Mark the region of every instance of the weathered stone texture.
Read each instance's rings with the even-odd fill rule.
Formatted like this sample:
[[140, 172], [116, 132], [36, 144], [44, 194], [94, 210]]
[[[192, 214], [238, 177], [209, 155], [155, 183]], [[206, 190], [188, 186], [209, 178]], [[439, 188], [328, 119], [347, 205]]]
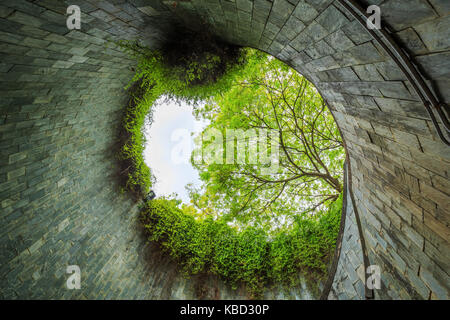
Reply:
[[346, 196], [346, 208], [343, 235], [339, 249], [340, 250], [337, 267], [331, 289], [327, 298], [333, 300], [337, 299], [342, 300], [365, 300], [365, 285], [366, 281], [364, 260], [363, 256], [362, 245], [355, 211], [353, 206], [353, 202], [351, 196], [351, 191], [347, 183]]
[[[195, 281], [186, 281], [177, 275], [174, 265], [144, 244], [137, 231], [136, 207], [126, 196], [120, 194], [115, 178], [117, 165], [114, 155], [118, 127], [127, 97], [123, 88], [132, 75], [133, 62], [109, 40], [138, 38], [151, 47], [156, 47], [167, 37], [176, 22], [193, 28], [201, 21], [209, 23], [213, 32], [233, 43], [255, 47], [270, 53], [291, 65], [313, 82], [326, 100], [342, 131], [349, 153], [356, 208], [360, 216], [369, 262], [381, 266], [383, 287], [375, 292], [375, 297], [393, 299], [404, 298], [449, 299], [449, 149], [440, 141], [424, 108], [409, 83], [388, 55], [336, 0], [269, 1], [265, 0], [241, 1], [214, 0], [202, 1], [117, 0], [105, 1], [83, 0], [59, 1], [4, 0], [0, 4], [0, 206], [0, 284], [2, 298], [146, 298], [195, 297]], [[381, 5], [383, 19], [398, 40], [419, 64], [419, 68], [447, 103], [450, 99], [448, 23], [449, 7], [446, 0], [385, 1], [365, 1]], [[76, 291], [65, 290], [65, 266], [78, 263], [82, 270], [84, 290]], [[82, 9], [82, 30], [69, 31], [66, 26], [66, 7], [75, 4]], [[357, 297], [362, 288], [355, 286], [355, 274], [350, 270], [339, 285], [349, 290], [345, 297]], [[219, 297], [239, 297], [243, 294], [219, 289]], [[360, 252], [355, 248], [340, 256], [344, 261], [357, 260], [351, 252]], [[350, 221], [346, 232], [355, 232]]]

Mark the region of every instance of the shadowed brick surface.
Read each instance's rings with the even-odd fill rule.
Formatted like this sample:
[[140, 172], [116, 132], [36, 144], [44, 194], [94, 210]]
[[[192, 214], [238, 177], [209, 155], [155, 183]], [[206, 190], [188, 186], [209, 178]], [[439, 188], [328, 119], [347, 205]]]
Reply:
[[334, 300], [338, 299], [353, 300], [365, 300], [365, 290], [364, 285], [366, 281], [365, 278], [365, 270], [360, 236], [352, 200], [350, 195], [350, 191], [347, 184], [346, 204], [347, 203], [343, 238], [341, 243], [340, 252], [337, 268], [332, 286], [329, 294], [328, 299]]
[[[313, 82], [327, 101], [343, 133], [349, 152], [354, 194], [370, 263], [381, 266], [382, 288], [375, 291], [375, 298], [395, 299], [404, 298], [449, 299], [449, 188], [450, 150], [438, 139], [425, 109], [400, 70], [380, 47], [337, 1], [329, 0], [210, 0], [206, 1], [112, 0], [107, 1], [5, 0], [0, 3], [0, 206], [0, 297], [5, 298], [174, 298], [205, 296], [222, 298], [245, 297], [245, 293], [232, 291], [210, 279], [188, 281], [179, 276], [174, 266], [155, 249], [144, 245], [136, 218], [137, 208], [126, 195], [121, 195], [115, 178], [117, 167], [115, 155], [118, 128], [127, 97], [123, 88], [132, 75], [133, 62], [108, 40], [139, 38], [153, 48], [163, 41], [176, 22], [194, 28], [201, 20], [209, 24], [212, 31], [233, 43], [259, 48], [285, 61]], [[449, 29], [450, 18], [448, 0], [371, 0], [364, 3], [380, 4], [383, 19], [392, 29], [396, 38], [420, 63], [420, 68], [446, 102], [450, 101]], [[78, 263], [82, 271], [82, 290], [65, 290], [65, 266]], [[82, 11], [82, 30], [68, 31], [65, 14], [68, 4], [78, 4]], [[349, 246], [341, 258], [352, 263], [352, 252], [357, 258], [361, 250], [349, 237], [356, 228], [349, 215], [345, 236]], [[358, 269], [355, 275], [348, 274], [340, 285], [354, 288]]]

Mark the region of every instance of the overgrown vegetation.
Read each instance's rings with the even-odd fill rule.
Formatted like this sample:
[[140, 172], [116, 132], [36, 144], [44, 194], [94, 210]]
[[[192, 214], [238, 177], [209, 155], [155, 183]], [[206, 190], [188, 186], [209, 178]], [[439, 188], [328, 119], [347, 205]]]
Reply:
[[144, 195], [149, 191], [152, 184], [152, 176], [150, 168], [145, 164], [143, 154], [145, 146], [145, 137], [142, 129], [146, 120], [151, 122], [151, 107], [155, 100], [159, 97], [157, 90], [149, 90], [138, 81], [131, 86], [130, 91], [131, 96], [123, 118], [122, 132], [121, 134], [122, 144], [119, 156], [121, 163], [121, 174], [124, 188], [134, 194], [138, 199]]
[[[342, 191], [343, 164], [345, 156], [342, 140], [337, 126], [325, 103], [315, 87], [301, 75], [279, 60], [264, 55], [256, 64], [245, 66], [246, 74], [236, 79], [232, 88], [209, 99], [206, 104], [194, 110], [198, 117], [209, 120], [209, 125], [197, 139], [195, 155], [203, 154], [203, 161], [194, 160], [192, 156], [192, 164], [198, 171], [203, 182], [202, 187], [189, 189], [194, 208], [209, 214], [217, 214], [236, 224], [260, 226], [265, 229], [279, 229], [291, 224], [296, 215], [307, 213], [325, 207], [337, 198]], [[233, 161], [205, 161], [209, 157], [231, 160]], [[209, 151], [218, 141], [223, 148], [215, 148], [213, 154]], [[268, 161], [267, 153], [275, 157], [276, 161]], [[266, 137], [262, 132], [271, 132], [269, 142]], [[262, 137], [263, 143], [256, 141]], [[265, 151], [259, 153], [257, 149]], [[233, 130], [234, 134], [229, 134]]]
[[[213, 199], [226, 189], [226, 181], [220, 181], [225, 183], [221, 190], [211, 188], [203, 195], [197, 190], [191, 194], [196, 205], [182, 205], [177, 200], [163, 198], [147, 202], [141, 216], [143, 224], [148, 232], [149, 240], [156, 242], [177, 261], [186, 275], [213, 273], [235, 286], [243, 282], [255, 297], [259, 297], [265, 288], [274, 283], [280, 283], [290, 287], [298, 284], [300, 273], [314, 280], [322, 278], [326, 273], [327, 265], [334, 249], [339, 227], [342, 197], [335, 194], [315, 208], [314, 214], [306, 213], [292, 214], [292, 222], [289, 227], [283, 226], [274, 233], [267, 229], [267, 225], [234, 225], [222, 215], [211, 214], [217, 204], [210, 201], [199, 206], [198, 198]], [[207, 34], [195, 34], [187, 32], [175, 37], [174, 41], [157, 51], [151, 51], [135, 42], [120, 42], [121, 46], [138, 60], [137, 71], [129, 86], [132, 97], [125, 113], [123, 124], [123, 146], [120, 153], [125, 188], [140, 198], [148, 192], [152, 183], [151, 173], [143, 159], [145, 137], [142, 131], [145, 120], [151, 121], [151, 106], [161, 96], [193, 104], [216, 96], [216, 101], [229, 99], [240, 100], [241, 93], [233, 91], [237, 79], [248, 79], [257, 71], [261, 73], [260, 65], [267, 60], [267, 55], [254, 50], [243, 49], [223, 43]], [[224, 123], [236, 127], [237, 119], [233, 115], [241, 105], [229, 103], [228, 118], [223, 115]], [[233, 202], [233, 196], [239, 204], [237, 189], [249, 182], [237, 179], [234, 191], [221, 203], [225, 207]], [[252, 124], [241, 120], [250, 119], [242, 112], [240, 119], [242, 129]], [[283, 207], [283, 196], [275, 203], [280, 212], [287, 212]], [[211, 104], [204, 110], [199, 110], [198, 114], [212, 114]], [[300, 153], [301, 145], [291, 143], [288, 147]], [[247, 213], [255, 213], [259, 203], [255, 203]], [[299, 168], [302, 159], [296, 158], [293, 166]], [[251, 97], [247, 92], [243, 103], [250, 103]], [[290, 172], [278, 172], [280, 180], [282, 175]], [[319, 144], [319, 148], [326, 149], [327, 145]], [[286, 88], [280, 88], [285, 93], [291, 92]], [[328, 148], [334, 147], [333, 142], [340, 143], [333, 140]], [[252, 194], [253, 199], [258, 199], [258, 194]], [[324, 134], [333, 133], [334, 140], [335, 129]], [[230, 171], [227, 179], [233, 179]], [[291, 201], [289, 210], [295, 206]], [[207, 182], [207, 175], [201, 178]], [[332, 167], [339, 167], [339, 162]], [[304, 168], [312, 169], [307, 164]]]
[[151, 50], [142, 46], [136, 41], [121, 41], [117, 44], [138, 61], [137, 72], [126, 89], [131, 89], [131, 98], [123, 119], [122, 147], [119, 155], [122, 165], [121, 173], [125, 180], [124, 185], [126, 189], [139, 197], [146, 194], [150, 189], [152, 182], [150, 169], [144, 163], [143, 154], [145, 139], [142, 129], [146, 119], [151, 120], [151, 107], [158, 98], [164, 95], [169, 99], [180, 100], [193, 104], [216, 94], [226, 91], [232, 84], [244, 63], [248, 63], [246, 56], [241, 48], [229, 45], [211, 37], [208, 33], [193, 33], [185, 30], [159, 50]]
[[232, 227], [222, 220], [215, 220], [211, 217], [197, 219], [191, 215], [187, 214], [177, 206], [177, 200], [159, 199], [148, 202], [141, 216], [145, 228], [147, 229], [150, 241], [155, 241], [179, 263], [183, 272], [187, 275], [206, 273], [216, 274], [236, 287], [242, 281], [256, 298], [262, 294], [264, 289], [275, 283], [289, 287], [297, 285], [299, 281], [299, 273], [306, 275], [317, 281], [326, 274], [326, 267], [334, 248], [339, 229], [339, 225], [342, 203], [342, 195], [325, 211], [321, 211], [312, 217], [298, 216], [290, 230], [283, 231], [271, 237], [263, 228], [249, 227], [240, 231]]

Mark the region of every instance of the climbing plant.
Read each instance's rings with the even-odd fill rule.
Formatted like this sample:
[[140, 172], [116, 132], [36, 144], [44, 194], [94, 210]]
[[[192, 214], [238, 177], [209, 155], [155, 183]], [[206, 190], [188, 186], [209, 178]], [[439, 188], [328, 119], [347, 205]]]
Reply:
[[[260, 57], [247, 55], [241, 48], [231, 46], [202, 33], [196, 34], [186, 32], [180, 34], [160, 50], [151, 50], [141, 45], [136, 41], [119, 41], [118, 45], [136, 59], [138, 63], [136, 72], [126, 89], [131, 89], [131, 98], [123, 119], [122, 146], [119, 155], [122, 165], [121, 173], [125, 179], [124, 187], [139, 197], [148, 192], [152, 183], [150, 168], [145, 165], [142, 153], [144, 149], [145, 137], [142, 131], [145, 119], [151, 120], [151, 107], [158, 98], [162, 96], [179, 101], [194, 104], [213, 95], [223, 92], [230, 88], [235, 78], [246, 69], [241, 68], [244, 64], [248, 66], [255, 64]], [[180, 48], [184, 48], [181, 52], [174, 43], [181, 42]]]
[[211, 217], [196, 218], [180, 209], [176, 200], [163, 198], [147, 202], [145, 208], [141, 214], [141, 220], [148, 233], [150, 241], [155, 241], [178, 262], [183, 272], [187, 275], [206, 273], [216, 274], [235, 287], [240, 283], [244, 283], [254, 297], [259, 297], [263, 293], [264, 289], [275, 283], [290, 287], [298, 285], [300, 273], [316, 281], [322, 278], [326, 273], [327, 264], [333, 252], [339, 229], [339, 225], [342, 203], [342, 195], [337, 200], [331, 204], [327, 210], [320, 211], [311, 217], [297, 217], [290, 229], [271, 235], [262, 228], [248, 227], [242, 230], [238, 230], [221, 219], [215, 220]]
[[[322, 278], [326, 273], [327, 265], [334, 248], [338, 232], [342, 199], [339, 185], [338, 193], [323, 201], [313, 214], [294, 214], [291, 225], [272, 232], [262, 225], [234, 225], [220, 214], [208, 214], [215, 210], [210, 203], [205, 207], [182, 204], [176, 199], [162, 198], [146, 202], [141, 215], [141, 221], [148, 232], [149, 240], [156, 242], [177, 262], [186, 275], [209, 273], [215, 274], [236, 287], [239, 283], [244, 283], [254, 297], [260, 297], [266, 287], [276, 283], [290, 287], [298, 284], [300, 273], [316, 280]], [[258, 51], [231, 46], [206, 34], [193, 34], [188, 32], [177, 37], [159, 50], [150, 50], [136, 42], [123, 41], [118, 44], [137, 59], [138, 63], [135, 75], [127, 88], [131, 91], [131, 98], [125, 112], [123, 123], [123, 143], [119, 156], [121, 160], [125, 188], [140, 198], [148, 192], [152, 184], [151, 171], [143, 161], [145, 137], [142, 131], [146, 119], [151, 122], [152, 106], [157, 99], [162, 96], [192, 104], [215, 97], [217, 101], [229, 98], [237, 79], [247, 78], [258, 71], [268, 56]], [[197, 115], [210, 113], [210, 109], [198, 110]], [[197, 191], [190, 194], [194, 197], [201, 197]]]

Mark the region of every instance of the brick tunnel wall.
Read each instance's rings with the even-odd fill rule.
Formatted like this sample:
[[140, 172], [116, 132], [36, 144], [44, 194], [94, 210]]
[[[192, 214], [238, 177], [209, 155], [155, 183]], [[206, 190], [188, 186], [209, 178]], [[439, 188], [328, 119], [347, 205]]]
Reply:
[[364, 300], [366, 296], [365, 284], [366, 280], [365, 270], [367, 267], [364, 260], [363, 248], [360, 233], [360, 223], [357, 217], [357, 212], [354, 210], [351, 185], [349, 181], [349, 175], [348, 162], [344, 172], [344, 184], [346, 187], [344, 191], [343, 212], [340, 234], [337, 245], [337, 256], [334, 257], [336, 265], [335, 269], [331, 265], [329, 277], [333, 280], [329, 289], [322, 294], [331, 300]]
[[[117, 180], [117, 164], [114, 154], [117, 147], [117, 132], [127, 95], [123, 88], [132, 75], [133, 62], [108, 40], [140, 39], [153, 48], [159, 45], [176, 22], [192, 26], [202, 20], [210, 24], [214, 32], [231, 42], [264, 50], [288, 63], [313, 82], [327, 101], [343, 134], [349, 153], [353, 194], [369, 262], [381, 267], [382, 288], [375, 291], [375, 298], [430, 298], [449, 299], [449, 281], [449, 149], [438, 138], [424, 107], [403, 74], [386, 53], [336, 0], [249, 0], [167, 1], [150, 0], [70, 1], [42, 0], [38, 1], [7, 0], [0, 2], [0, 144], [1, 148], [0, 191], [0, 298], [195, 298], [208, 287], [207, 298], [238, 298], [247, 296], [241, 291], [234, 292], [213, 279], [186, 280], [179, 276], [174, 265], [156, 249], [144, 244], [136, 218], [137, 208], [126, 195], [120, 194]], [[417, 60], [423, 72], [446, 103], [450, 100], [449, 59], [450, 35], [450, 3], [445, 0], [391, 0], [387, 1], [366, 1], [381, 6], [383, 21], [390, 25], [396, 38]], [[78, 264], [82, 271], [82, 290], [67, 290], [65, 269], [68, 264]], [[68, 30], [66, 26], [66, 7], [79, 4], [82, 14], [82, 30]], [[309, 298], [307, 290], [286, 297], [274, 291], [268, 297]]]

